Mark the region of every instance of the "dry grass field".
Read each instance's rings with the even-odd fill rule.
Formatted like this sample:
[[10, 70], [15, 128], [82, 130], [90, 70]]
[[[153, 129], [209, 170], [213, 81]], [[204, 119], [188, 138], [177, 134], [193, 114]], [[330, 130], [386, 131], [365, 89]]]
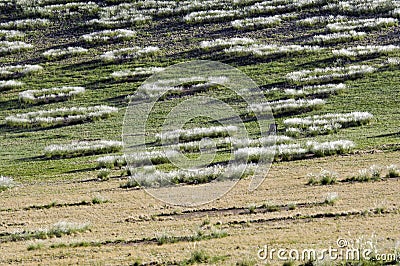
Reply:
[[[62, 182], [35, 184], [29, 184], [1, 193], [1, 232], [34, 231], [43, 228], [48, 228], [59, 221], [69, 221], [77, 223], [89, 223], [89, 231], [66, 236], [24, 241], [6, 241], [7, 237], [3, 234], [1, 246], [1, 264], [21, 263], [26, 264], [72, 264], [129, 265], [139, 261], [147, 265], [181, 263], [188, 259], [197, 251], [203, 251], [216, 264], [252, 263], [260, 265], [265, 263], [282, 264], [280, 260], [270, 261], [261, 260], [257, 256], [258, 250], [265, 245], [276, 248], [296, 249], [300, 250], [308, 248], [322, 249], [336, 246], [337, 239], [355, 240], [361, 237], [376, 241], [380, 247], [389, 247], [396, 244], [399, 234], [397, 221], [400, 217], [398, 194], [400, 183], [398, 179], [361, 183], [348, 183], [325, 186], [307, 186], [307, 172], [317, 172], [321, 169], [335, 169], [341, 178], [352, 175], [357, 169], [368, 168], [371, 164], [384, 165], [398, 161], [399, 152], [377, 152], [280, 163], [274, 164], [260, 188], [249, 194], [246, 180], [242, 180], [228, 194], [212, 203], [195, 208], [174, 207], [164, 204], [148, 195], [144, 190], [118, 188], [120, 180], [98, 183]], [[322, 204], [329, 193], [337, 193], [338, 198], [334, 205]], [[78, 205], [83, 201], [90, 202], [95, 196], [108, 202], [94, 205]], [[66, 205], [45, 207], [53, 202]], [[198, 242], [189, 238], [199, 234]], [[30, 247], [39, 247], [35, 250], [26, 251]]]

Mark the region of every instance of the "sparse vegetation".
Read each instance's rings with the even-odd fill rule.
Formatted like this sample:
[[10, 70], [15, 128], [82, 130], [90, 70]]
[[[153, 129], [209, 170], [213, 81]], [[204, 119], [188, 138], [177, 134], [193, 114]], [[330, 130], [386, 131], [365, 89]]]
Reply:
[[313, 36], [312, 42], [319, 44], [323, 44], [324, 45], [342, 43], [352, 41], [361, 40], [367, 36], [368, 35], [364, 32], [359, 32], [352, 30], [353, 31], [334, 33]]
[[135, 188], [140, 187], [140, 185], [135, 178], [131, 177], [129, 177], [127, 182], [120, 184], [120, 188]]
[[166, 234], [162, 234], [158, 236], [155, 238], [157, 243], [157, 244], [161, 245], [169, 243], [174, 243], [182, 241], [194, 242], [203, 240], [223, 238], [228, 236], [228, 234], [225, 230], [221, 230], [213, 228], [210, 229], [211, 233], [208, 233], [202, 229], [197, 230], [193, 235], [179, 237]]
[[249, 209], [249, 213], [254, 213], [256, 209], [256, 206], [255, 205], [251, 205], [248, 209]]
[[94, 204], [101, 204], [106, 203], [109, 201], [103, 197], [99, 196], [94, 196], [96, 197], [93, 197], [91, 201], [93, 205]]
[[243, 260], [236, 262], [236, 266], [254, 266], [258, 263], [254, 260]]
[[355, 78], [361, 77], [369, 73], [372, 73], [377, 70], [374, 67], [366, 65], [349, 65], [345, 67], [334, 67], [320, 68], [316, 68], [312, 70], [304, 70], [292, 72], [287, 74], [286, 77], [289, 82], [296, 84], [315, 84], [332, 82], [337, 81], [342, 81]]
[[4, 79], [15, 78], [37, 74], [39, 74], [43, 71], [43, 67], [39, 65], [32, 65], [26, 64], [24, 65], [20, 65], [6, 66], [0, 67], [0, 77]]
[[82, 87], [62, 87], [58, 88], [54, 88], [37, 90], [27, 90], [19, 93], [19, 100], [24, 103], [34, 104], [39, 103], [44, 103], [55, 102], [64, 100], [72, 98], [85, 92], [85, 89]]
[[374, 166], [372, 166], [368, 169], [363, 169], [359, 170], [358, 174], [355, 176], [345, 179], [344, 182], [363, 182], [380, 181], [381, 179], [381, 171], [378, 167]]
[[153, 46], [145, 47], [141, 47], [135, 46], [137, 47], [123, 48], [106, 52], [100, 56], [101, 60], [107, 63], [115, 63], [120, 61], [125, 60], [133, 59], [143, 57], [147, 57], [155, 55], [159, 52], [160, 48]]
[[27, 50], [32, 49], [33, 49], [33, 46], [24, 42], [20, 41], [0, 41], [0, 55], [2, 55], [16, 53]]
[[23, 208], [23, 210], [33, 210], [31, 209], [37, 210], [55, 208], [68, 207], [85, 206], [99, 204], [107, 203], [109, 201], [108, 200], [101, 196], [94, 196], [91, 201], [83, 200], [79, 202], [67, 203], [59, 203], [56, 201], [54, 201], [48, 204], [42, 205], [33, 205], [26, 207]]
[[391, 166], [387, 166], [388, 173], [387, 173], [386, 177], [389, 178], [395, 178], [400, 177], [400, 171], [396, 165], [389, 165]]
[[308, 177], [309, 178], [307, 184], [308, 185], [332, 185], [337, 183], [337, 179], [338, 177], [337, 173], [326, 170], [320, 170], [322, 171], [318, 174], [309, 174]]
[[318, 115], [310, 117], [285, 119], [283, 122], [286, 128], [286, 134], [290, 135], [294, 135], [293, 133], [294, 131], [296, 137], [303, 136], [313, 136], [321, 134], [327, 134], [337, 132], [340, 128], [344, 128], [364, 125], [369, 123], [372, 119], [373, 115], [367, 112], [351, 112], [353, 113], [339, 114], [334, 114]]
[[116, 30], [105, 30], [84, 35], [81, 38], [85, 41], [89, 43], [104, 43], [108, 41], [115, 40], [127, 40], [131, 39], [135, 37], [136, 33], [135, 31], [122, 29], [118, 29]]
[[42, 243], [37, 243], [35, 244], [30, 244], [27, 248], [28, 251], [40, 250], [40, 249], [44, 248], [44, 244]]
[[386, 167], [385, 168], [380, 166], [374, 165], [373, 165], [366, 169], [360, 169], [356, 175], [343, 179], [342, 182], [370, 182], [381, 181], [390, 178], [396, 178], [400, 177], [400, 174], [398, 169], [396, 165], [390, 165]]
[[45, 239], [55, 237], [59, 238], [65, 235], [70, 235], [78, 233], [87, 231], [89, 229], [89, 225], [85, 223], [85, 224], [72, 223], [63, 221], [55, 224], [47, 229], [41, 229], [33, 231], [23, 231], [19, 233], [14, 233], [0, 237], [0, 241], [5, 242], [10, 242], [23, 241], [37, 239]]
[[185, 266], [183, 265], [190, 265], [203, 263], [210, 264], [220, 263], [226, 259], [226, 256], [211, 256], [207, 254], [204, 250], [196, 250], [192, 252], [190, 258], [181, 262], [179, 265]]

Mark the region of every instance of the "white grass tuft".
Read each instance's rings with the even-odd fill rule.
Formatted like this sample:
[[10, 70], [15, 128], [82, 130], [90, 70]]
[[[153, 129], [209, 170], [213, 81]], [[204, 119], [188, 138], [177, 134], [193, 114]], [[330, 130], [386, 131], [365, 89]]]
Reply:
[[107, 28], [119, 26], [126, 26], [143, 24], [147, 24], [152, 21], [152, 16], [143, 13], [143, 11], [137, 10], [138, 3], [121, 3], [123, 4], [116, 5], [104, 6], [99, 8], [98, 15], [99, 18], [89, 20], [86, 24], [92, 26]]
[[0, 28], [4, 29], [19, 30], [30, 30], [43, 28], [47, 27], [52, 23], [47, 19], [35, 18], [37, 19], [29, 19], [15, 20], [7, 22], [0, 23]]
[[88, 49], [87, 49], [80, 47], [66, 47], [68, 48], [54, 49], [50, 49], [43, 53], [43, 56], [48, 59], [55, 59], [62, 58], [68, 56], [73, 56], [82, 55], [88, 53]]
[[13, 66], [6, 66], [0, 67], [0, 77], [3, 78], [9, 78], [23, 76], [35, 73], [41, 72], [44, 68], [38, 65], [15, 65]]
[[286, 128], [286, 134], [294, 136], [310, 135], [312, 136], [322, 134], [327, 134], [335, 132], [339, 129], [348, 127], [359, 126], [367, 124], [373, 119], [373, 115], [367, 112], [353, 112], [349, 113], [331, 113], [323, 115], [318, 115], [310, 116], [302, 118], [295, 118], [285, 119], [283, 122]]
[[261, 160], [272, 161], [279, 161], [281, 160], [286, 161], [298, 159], [303, 159], [308, 156], [315, 156], [319, 157], [340, 154], [348, 153], [356, 146], [352, 141], [344, 140], [337, 140], [339, 141], [324, 142], [320, 143], [318, 142], [310, 141], [305, 144], [296, 143], [288, 144], [281, 144], [268, 147], [247, 147], [238, 149], [234, 152], [235, 160], [242, 162], [250, 161], [251, 162], [257, 162]]
[[81, 38], [88, 43], [103, 43], [113, 40], [111, 41], [120, 40], [128, 40], [132, 39], [136, 36], [136, 32], [132, 30], [121, 29], [117, 29], [115, 30], [106, 30], [95, 32], [88, 34], [82, 35]]
[[122, 142], [117, 141], [103, 140], [98, 140], [94, 141], [76, 141], [69, 144], [65, 144], [51, 145], [47, 146], [44, 150], [46, 158], [56, 158], [75, 157], [87, 155], [91, 155], [108, 153], [119, 152], [122, 148]]
[[31, 112], [9, 116], [5, 118], [7, 126], [16, 127], [28, 128], [33, 127], [42, 127], [57, 126], [73, 124], [78, 123], [82, 123], [87, 121], [91, 121], [103, 119], [107, 118], [114, 114], [118, 112], [118, 108], [108, 106], [100, 105], [102, 106], [84, 107], [79, 107], [63, 108], [40, 111]]
[[219, 137], [225, 137], [239, 130], [236, 126], [215, 126], [213, 127], [198, 128], [188, 129], [179, 129], [162, 133], [156, 134], [156, 140], [163, 143], [170, 143], [179, 142], [177, 140], [189, 142], [187, 141], [197, 140], [206, 137], [214, 138]]
[[338, 22], [347, 21], [348, 17], [340, 15], [335, 16], [331, 15], [327, 16], [318, 16], [308, 17], [304, 19], [298, 20], [296, 23], [299, 25], [305, 26], [309, 26], [309, 27], [318, 25], [321, 26], [330, 23]]
[[400, 58], [392, 57], [387, 59], [387, 64], [392, 65], [390, 66], [395, 66], [400, 65]]
[[379, 29], [385, 27], [389, 27], [397, 25], [398, 23], [397, 19], [391, 18], [373, 18], [369, 19], [362, 19], [345, 21], [341, 22], [331, 23], [326, 26], [327, 29], [333, 32], [344, 31], [354, 30], [373, 29]]
[[[159, 80], [155, 82], [150, 83], [146, 83], [139, 87], [136, 94], [132, 97], [128, 97], [133, 99], [140, 98], [140, 99], [144, 98], [161, 96], [167, 92], [182, 92], [184, 91], [189, 92], [202, 91], [206, 90], [210, 88], [214, 88], [221, 85], [222, 86], [226, 84], [230, 80], [224, 76], [211, 76], [207, 77], [193, 76], [193, 77], [173, 79], [165, 79]], [[181, 85], [183, 84], [187, 84], [189, 83], [194, 84], [188, 87]]]
[[205, 50], [216, 49], [220, 49], [237, 45], [247, 45], [255, 43], [255, 40], [254, 40], [250, 38], [230, 38], [228, 39], [218, 39], [207, 41], [203, 41], [200, 43], [200, 47]]
[[20, 41], [0, 41], [0, 54], [5, 54], [14, 53], [31, 49], [33, 48], [33, 45]]
[[131, 179], [136, 181], [140, 186], [151, 187], [155, 187], [171, 185], [182, 183], [191, 184], [195, 184], [208, 183], [212, 181], [219, 181], [237, 179], [242, 178], [251, 172], [256, 167], [252, 164], [231, 164], [226, 167], [219, 165], [202, 168], [200, 169], [178, 170], [167, 172], [151, 169], [144, 168], [139, 170], [137, 169], [132, 169], [132, 175]]
[[134, 46], [136, 47], [125, 48], [109, 51], [100, 56], [101, 60], [105, 62], [113, 62], [121, 60], [131, 59], [150, 56], [157, 54], [160, 50], [159, 48], [154, 46], [150, 46], [142, 48], [137, 46]]
[[313, 36], [313, 42], [321, 44], [327, 44], [338, 43], [357, 40], [363, 39], [367, 34], [364, 32], [357, 32], [353, 30], [350, 31], [335, 33], [328, 34], [318, 35]]
[[289, 99], [287, 100], [281, 100], [263, 103], [257, 104], [251, 104], [248, 109], [249, 112], [252, 111], [258, 114], [270, 113], [271, 111], [275, 114], [289, 113], [303, 111], [303, 112], [307, 111], [321, 108], [325, 103], [325, 101], [321, 99], [300, 99], [296, 100], [294, 99]]
[[206, 11], [198, 11], [192, 12], [184, 17], [183, 20], [188, 23], [197, 23], [210, 22], [221, 21], [237, 17], [240, 13], [240, 11], [236, 10], [208, 10]]
[[380, 55], [382, 54], [387, 55], [390, 53], [400, 50], [400, 46], [390, 45], [380, 45], [382, 46], [374, 45], [368, 45], [364, 46], [358, 46], [345, 48], [334, 50], [332, 50], [333, 55], [337, 56], [348, 57], [355, 57], [373, 55]]
[[308, 96], [313, 95], [311, 96], [323, 95], [336, 94], [346, 89], [346, 85], [344, 83], [340, 83], [338, 84], [328, 84], [318, 85], [308, 86], [304, 86], [300, 89], [284, 89], [284, 93], [287, 95], [297, 97], [304, 96]]
[[0, 30], [0, 40], [13, 41], [24, 39], [25, 35], [23, 32], [16, 30]]
[[33, 14], [34, 15], [38, 15], [44, 17], [51, 18], [68, 17], [68, 18], [85, 15], [93, 15], [98, 11], [99, 7], [95, 2], [88, 1], [90, 2], [76, 2], [55, 4], [40, 6], [35, 6], [24, 8], [24, 12]]
[[144, 77], [149, 76], [155, 73], [164, 71], [165, 69], [166, 68], [158, 67], [137, 67], [139, 68], [135, 68], [132, 70], [127, 69], [127, 70], [116, 71], [111, 74], [111, 77], [115, 79], [116, 80], [127, 78], [140, 78]]
[[16, 185], [15, 181], [12, 179], [14, 178], [3, 176], [0, 175], [0, 192], [13, 187]]
[[49, 103], [48, 102], [60, 101], [68, 99], [85, 92], [85, 88], [81, 87], [73, 87], [65, 86], [63, 87], [57, 87], [48, 89], [34, 90], [27, 90], [19, 93], [19, 99], [21, 102], [33, 104], [43, 102]]
[[277, 16], [266, 17], [262, 17], [248, 18], [237, 20], [231, 22], [232, 27], [236, 29], [248, 29], [265, 28], [274, 26], [279, 25], [282, 21], [282, 19], [280, 15], [275, 15]]
[[336, 67], [316, 68], [312, 70], [304, 70], [292, 72], [287, 74], [286, 77], [290, 82], [295, 83], [323, 83], [335, 81], [341, 81], [353, 78], [361, 77], [368, 73], [372, 73], [377, 69], [373, 67], [366, 65], [351, 65], [343, 67]]
[[256, 56], [260, 57], [274, 55], [288, 55], [301, 53], [308, 52], [314, 52], [324, 49], [318, 46], [300, 45], [288, 45], [266, 44], [253, 44], [248, 46], [241, 46], [239, 45], [224, 49], [224, 52], [228, 54], [233, 54], [239, 56], [245, 56], [250, 54]]
[[389, 11], [395, 9], [397, 0], [348, 0], [344, 1], [338, 1], [329, 3], [321, 9], [335, 12], [348, 14], [355, 15], [371, 15], [389, 12]]

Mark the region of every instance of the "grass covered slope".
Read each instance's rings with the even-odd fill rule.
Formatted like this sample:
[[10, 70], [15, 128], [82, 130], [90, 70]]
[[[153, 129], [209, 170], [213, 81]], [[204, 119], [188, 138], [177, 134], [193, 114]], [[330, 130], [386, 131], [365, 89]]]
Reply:
[[[262, 2], [253, 5], [239, 2], [241, 14], [236, 17], [267, 17], [276, 13], [285, 18], [277, 25], [259, 29], [237, 29], [230, 25], [230, 17], [223, 17], [216, 23], [207, 18], [191, 23], [185, 22], [180, 12], [191, 12], [197, 8], [185, 5], [169, 14], [164, 14], [163, 8], [153, 10], [148, 7], [139, 7], [139, 13], [146, 14], [150, 12], [153, 19], [142, 24], [123, 27], [118, 25], [102, 26], [84, 26], [91, 20], [104, 16], [103, 11], [110, 9], [112, 3], [97, 3], [92, 13], [81, 12], [70, 14], [60, 4], [60, 18], [51, 17], [46, 25], [41, 26], [39, 19], [46, 19], [53, 11], [48, 11], [49, 4], [43, 3], [36, 9], [22, 4], [18, 10], [11, 7], [3, 16], [2, 27], [7, 28], [13, 20], [33, 28], [29, 30], [23, 29], [24, 39], [34, 46], [33, 50], [3, 56], [0, 60], [6, 65], [36, 64], [44, 67], [40, 72], [18, 77], [18, 81], [25, 83], [23, 88], [7, 90], [1, 93], [1, 119], [19, 113], [58, 108], [87, 107], [104, 104], [120, 108], [117, 115], [107, 120], [93, 123], [40, 130], [11, 129], [5, 125], [1, 125], [3, 146], [1, 173], [17, 177], [36, 177], [51, 174], [70, 176], [66, 172], [80, 169], [72, 167], [74, 160], [69, 163], [62, 161], [43, 161], [39, 158], [46, 145], [78, 139], [120, 139], [120, 129], [127, 101], [124, 97], [133, 93], [140, 82], [126, 82], [114, 80], [110, 75], [115, 71], [140, 67], [167, 66], [174, 63], [197, 59], [219, 60], [237, 67], [256, 81], [266, 91], [276, 86], [278, 93], [265, 95], [272, 100], [279, 96], [279, 91], [285, 88], [295, 88], [285, 77], [288, 73], [305, 69], [339, 67], [354, 64], [362, 64], [379, 68], [373, 73], [368, 73], [364, 78], [346, 81], [347, 90], [329, 98], [322, 109], [306, 114], [336, 113], [356, 111], [368, 111], [374, 115], [373, 123], [361, 130], [354, 128], [340, 130], [336, 135], [317, 137], [321, 140], [349, 139], [357, 142], [357, 149], [382, 149], [398, 142], [396, 107], [398, 100], [398, 66], [386, 63], [388, 55], [396, 58], [397, 50], [384, 53], [373, 53], [353, 58], [342, 58], [332, 54], [332, 50], [363, 45], [396, 45], [397, 19], [388, 17], [390, 12], [375, 14], [375, 9], [356, 12], [330, 8], [318, 19], [310, 20], [312, 25], [305, 25], [300, 21], [317, 16], [318, 10], [326, 4], [321, 0], [307, 6], [300, 1], [294, 5], [286, 4], [286, 8], [263, 12]], [[339, 20], [343, 24], [361, 20], [358, 28], [368, 30], [367, 38], [355, 41], [341, 40], [334, 44], [322, 45], [318, 50], [309, 52], [303, 57], [303, 51], [298, 53], [288, 52], [257, 55], [224, 53], [221, 49], [204, 50], [199, 47], [201, 41], [208, 41], [217, 38], [228, 39], [232, 37], [250, 38], [256, 43], [264, 43], [276, 45], [309, 45], [313, 35], [328, 33], [332, 27], [322, 18], [332, 15], [343, 15]], [[85, 94], [69, 101], [44, 104], [23, 105], [19, 103], [17, 94], [27, 89], [33, 90], [64, 86], [81, 86], [86, 88]], [[102, 61], [101, 55], [108, 51], [134, 46], [145, 47], [155, 46], [160, 48], [158, 54], [150, 57], [145, 55], [113, 63]], [[83, 47], [88, 52], [77, 56], [72, 53], [49, 60], [45, 52], [64, 47]], [[363, 26], [363, 20], [371, 17], [373, 21], [377, 17], [387, 18], [388, 24], [381, 22], [375, 27]], [[99, 37], [95, 43], [85, 41], [88, 34]], [[120, 28], [130, 30], [135, 33], [127, 39]], [[90, 157], [77, 160], [84, 165], [90, 166]], [[61, 22], [67, 16], [73, 16], [67, 23]], [[136, 7], [131, 4], [126, 9], [132, 10]], [[116, 5], [117, 12], [125, 9]], [[26, 20], [33, 15], [36, 21]], [[32, 169], [42, 169], [41, 174]], [[205, 6], [199, 9], [213, 10]], [[254, 12], [256, 5], [260, 14]], [[290, 18], [284, 15], [293, 12]]]
[[[321, 50], [310, 52], [303, 56], [304, 52], [263, 55], [245, 55], [226, 54], [221, 50], [202, 50], [199, 46], [200, 42], [217, 38], [246, 37], [261, 43], [284, 45], [309, 45], [312, 35], [329, 33], [329, 27], [324, 27], [328, 22], [304, 26], [300, 21], [310, 17], [315, 17], [323, 3], [317, 3], [298, 7], [287, 4], [286, 9], [271, 11], [283, 15], [290, 11], [294, 12], [292, 17], [283, 19], [280, 24], [260, 29], [236, 29], [230, 25], [230, 17], [220, 19], [215, 23], [210, 19], [194, 23], [184, 22], [179, 12], [168, 15], [153, 9], [153, 20], [139, 25], [133, 25], [123, 28], [133, 30], [137, 33], [130, 38], [118, 37], [119, 32], [114, 30], [122, 26], [109, 26], [112, 30], [102, 30], [103, 26], [84, 26], [88, 21], [102, 15], [101, 10], [110, 7], [111, 3], [99, 3], [93, 13], [73, 13], [73, 19], [64, 24], [63, 20], [70, 15], [60, 7], [60, 18], [51, 17], [47, 26], [28, 21], [24, 23], [32, 26], [33, 30], [24, 30], [24, 40], [33, 45], [34, 49], [3, 56], [0, 60], [4, 65], [37, 64], [42, 66], [44, 70], [17, 78], [24, 83], [24, 88], [7, 90], [1, 93], [1, 119], [13, 114], [40, 110], [69, 107], [86, 107], [105, 104], [120, 108], [117, 115], [106, 121], [56, 128], [34, 130], [12, 129], [3, 124], [1, 127], [3, 148], [1, 172], [15, 177], [36, 178], [51, 175], [65, 175], [66, 172], [90, 167], [90, 158], [81, 159], [71, 164], [64, 161], [42, 161], [39, 157], [43, 154], [43, 150], [48, 144], [64, 143], [76, 139], [94, 139], [99, 138], [120, 140], [122, 120], [127, 102], [125, 96], [132, 94], [140, 83], [115, 81], [110, 75], [115, 71], [145, 66], [167, 66], [174, 63], [197, 59], [219, 60], [237, 67], [256, 81], [266, 91], [271, 88], [294, 87], [283, 77], [290, 72], [308, 69], [345, 66], [349, 64], [363, 64], [377, 67], [381, 66], [377, 72], [367, 74], [364, 78], [346, 81], [347, 89], [338, 95], [330, 97], [323, 109], [312, 112], [306, 115], [360, 111], [368, 111], [374, 115], [373, 123], [361, 130], [357, 128], [343, 129], [334, 135], [317, 137], [322, 140], [349, 139], [357, 142], [357, 149], [381, 149], [398, 141], [396, 106], [398, 99], [398, 67], [386, 64], [387, 53], [367, 55], [354, 58], [344, 58], [333, 55], [331, 50], [362, 45], [397, 45], [395, 38], [398, 28], [389, 24], [382, 28], [363, 28], [362, 24], [359, 29], [369, 29], [366, 39], [340, 42], [321, 46]], [[81, 86], [86, 88], [85, 94], [72, 100], [47, 104], [23, 105], [18, 101], [18, 93], [27, 89], [42, 89], [63, 86]], [[123, 60], [116, 64], [103, 62], [100, 56], [107, 51], [134, 46], [144, 47], [149, 46], [161, 47], [159, 53], [155, 56]], [[20, 12], [10, 7], [11, 13], [3, 16], [3, 25], [9, 25], [10, 21], [25, 20], [33, 11], [34, 17], [43, 18], [52, 13], [36, 11], [32, 8], [22, 6]], [[44, 54], [48, 50], [63, 47], [84, 47], [88, 52], [78, 56], [71, 55], [49, 60]], [[345, 16], [344, 21], [368, 18], [368, 11], [357, 13], [333, 9], [321, 15], [339, 14]], [[243, 13], [238, 17], [256, 17], [260, 14], [254, 14], [246, 9], [252, 10], [252, 5], [239, 2]], [[99, 32], [102, 41], [94, 43], [85, 41], [84, 35]], [[260, 11], [262, 16], [269, 17], [269, 11]], [[398, 53], [394, 50], [388, 53], [395, 58]], [[143, 8], [139, 13], [145, 14], [150, 10]], [[190, 12], [194, 8], [189, 5], [184, 7]], [[267, 98], [283, 97], [267, 94]], [[383, 12], [381, 17], [387, 17], [389, 13]], [[72, 167], [76, 162], [83, 166]], [[46, 9], [46, 2], [40, 5]]]

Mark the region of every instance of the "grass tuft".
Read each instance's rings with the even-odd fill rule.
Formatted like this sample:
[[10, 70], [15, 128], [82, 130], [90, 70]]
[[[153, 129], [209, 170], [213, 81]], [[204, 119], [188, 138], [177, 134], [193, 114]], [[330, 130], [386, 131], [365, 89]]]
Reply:
[[310, 174], [308, 175], [309, 179], [308, 180], [307, 185], [332, 185], [337, 183], [337, 173], [326, 170], [322, 170], [319, 174], [315, 175], [316, 174]]
[[27, 250], [30, 251], [39, 250], [43, 248], [44, 248], [44, 247], [43, 243], [35, 243], [37, 244], [32, 244], [27, 247]]
[[14, 233], [1, 238], [0, 239], [1, 242], [13, 242], [30, 240], [35, 239], [47, 239], [53, 237], [61, 237], [64, 235], [70, 235], [78, 233], [87, 231], [90, 225], [86, 224], [71, 223], [69, 222], [62, 221], [55, 224], [48, 229], [42, 229], [34, 231], [25, 231], [18, 233]]
[[111, 178], [109, 176], [110, 174], [110, 170], [105, 168], [101, 169], [100, 169], [97, 175], [97, 178], [101, 181], [107, 181]]
[[15, 186], [15, 182], [14, 182], [13, 178], [10, 177], [0, 176], [0, 192], [4, 191], [11, 188]]
[[334, 205], [337, 201], [339, 198], [338, 199], [338, 194], [335, 192], [331, 193], [327, 193], [329, 194], [325, 197], [324, 204], [329, 205]]

